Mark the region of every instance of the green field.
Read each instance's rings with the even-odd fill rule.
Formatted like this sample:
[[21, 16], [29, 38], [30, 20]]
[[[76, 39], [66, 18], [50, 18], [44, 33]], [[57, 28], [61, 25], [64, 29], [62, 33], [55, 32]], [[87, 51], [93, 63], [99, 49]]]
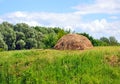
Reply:
[[0, 52], [0, 84], [120, 84], [120, 47], [95, 47], [95, 48], [88, 50], [84, 50], [80, 51], [78, 50], [74, 51], [68, 50], [63, 51], [55, 50], [50, 50], [34, 49], [30, 50], [10, 51], [6, 51]]

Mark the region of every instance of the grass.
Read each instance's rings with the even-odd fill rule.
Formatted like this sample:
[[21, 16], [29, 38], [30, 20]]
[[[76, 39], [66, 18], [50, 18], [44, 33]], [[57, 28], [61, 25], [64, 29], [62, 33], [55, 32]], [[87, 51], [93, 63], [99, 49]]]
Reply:
[[112, 47], [96, 47], [90, 50], [86, 50], [78, 51], [80, 50], [73, 51], [67, 50], [63, 51], [55, 50], [47, 50], [35, 49], [29, 50], [11, 51], [4, 51], [0, 52], [0, 84], [120, 84], [120, 65], [111, 66], [105, 59], [105, 56], [118, 56], [116, 57], [120, 58], [120, 47], [114, 47], [116, 46]]

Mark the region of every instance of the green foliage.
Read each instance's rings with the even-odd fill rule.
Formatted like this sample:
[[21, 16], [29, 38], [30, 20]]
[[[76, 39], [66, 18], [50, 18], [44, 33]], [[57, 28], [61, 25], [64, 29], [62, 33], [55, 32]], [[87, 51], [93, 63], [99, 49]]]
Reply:
[[44, 48], [45, 46], [45, 44], [43, 42], [44, 35], [40, 32], [37, 32], [35, 38], [37, 42], [37, 48]]
[[91, 42], [92, 42], [93, 46], [116, 46], [114, 45], [118, 46], [119, 44], [115, 37], [113, 36], [108, 37], [110, 38], [104, 37], [99, 38], [101, 39], [94, 39], [93, 37], [86, 33], [77, 33], [87, 37]]
[[109, 37], [110, 45], [115, 46], [113, 45], [118, 45], [118, 43], [115, 37], [113, 36], [111, 36]]
[[109, 39], [106, 37], [101, 37], [100, 40], [107, 43], [109, 46], [110, 42]]
[[[97, 46], [99, 45], [95, 42], [97, 42], [93, 37], [86, 33], [80, 33], [80, 35], [82, 35], [86, 37], [90, 40], [93, 45], [93, 46]], [[79, 34], [79, 33], [78, 32], [78, 34]]]
[[16, 49], [20, 50], [18, 49], [24, 49], [26, 44], [24, 41], [25, 40], [20, 39], [22, 40], [18, 40], [16, 43]]
[[25, 49], [38, 48], [53, 48], [53, 47], [57, 41], [60, 37], [67, 33], [67, 31], [62, 30], [64, 29], [57, 28], [53, 28], [41, 27], [37, 26], [35, 27], [31, 27], [28, 25], [24, 23], [19, 23], [15, 25], [13, 25], [7, 22], [2, 22], [4, 23], [0, 24], [0, 34], [1, 40], [0, 38], [1, 44], [1, 48], [5, 49], [8, 45], [8, 50], [20, 49], [24, 49], [25, 47]]
[[0, 32], [0, 51], [7, 50], [8, 50], [8, 47], [6, 43], [4, 42], [3, 37]]
[[112, 46], [119, 45], [119, 44], [114, 36], [110, 36], [109, 38], [103, 37], [100, 38], [101, 41], [107, 43], [108, 46]]
[[12, 27], [12, 25], [6, 22], [3, 22], [0, 26], [0, 31], [3, 36], [3, 39], [7, 45], [9, 50], [14, 49], [15, 49], [15, 47], [16, 35]]
[[39, 32], [42, 32], [44, 34], [48, 34], [47, 29], [46, 27], [41, 27], [37, 26], [33, 28]]
[[0, 51], [3, 50], [8, 50], [8, 47], [2, 38], [0, 38]]
[[[0, 48], [4, 50], [8, 50], [21, 49], [27, 49], [36, 48], [40, 49], [41, 47], [41, 49], [46, 48], [53, 48], [56, 43], [62, 36], [70, 33], [72, 31], [68, 30], [65, 30], [61, 28], [57, 27], [44, 27], [38, 26], [32, 27], [24, 23], [19, 23], [14, 25], [7, 22], [4, 22], [0, 24]], [[79, 33], [77, 34], [81, 34], [85, 36], [91, 41], [94, 46], [111, 46], [115, 45], [119, 46], [120, 44], [116, 39], [116, 38], [112, 36], [108, 38], [104, 37], [100, 38], [101, 39], [96, 39], [89, 35], [90, 34], [84, 33]]]
[[59, 36], [57, 36], [59, 40], [63, 35], [65, 35], [70, 33], [70, 30], [65, 30], [58, 27], [57, 29], [56, 27], [52, 29], [54, 30], [54, 32]]
[[7, 28], [9, 28], [7, 27], [13, 28], [13, 24], [11, 24], [7, 22], [3, 22], [2, 25]]
[[16, 30], [16, 41], [21, 40], [19, 39], [25, 40], [25, 34], [22, 32], [17, 32]]
[[57, 35], [54, 33], [49, 33], [51, 34], [46, 35], [44, 39], [43, 38], [44, 45], [45, 43], [45, 48], [53, 48], [57, 41]]
[[99, 40], [96, 39], [94, 45], [95, 46], [108, 46], [108, 44], [106, 42]]
[[29, 25], [28, 25], [24, 23], [19, 23], [15, 25], [14, 26], [14, 30], [16, 31], [25, 33], [28, 32], [29, 28]]
[[28, 38], [26, 41], [26, 46], [25, 44], [26, 49], [37, 48], [37, 41], [33, 38]]
[[59, 39], [64, 35], [69, 34], [62, 29], [58, 31], [60, 32], [57, 33], [58, 40]]

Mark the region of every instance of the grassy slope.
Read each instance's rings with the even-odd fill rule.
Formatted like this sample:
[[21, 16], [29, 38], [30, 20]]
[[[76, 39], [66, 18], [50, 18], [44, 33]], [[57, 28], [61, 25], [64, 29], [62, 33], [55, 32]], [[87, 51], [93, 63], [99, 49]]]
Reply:
[[78, 51], [68, 51], [48, 50], [39, 50], [35, 49], [31, 50], [11, 51], [0, 52], [0, 84], [45, 84], [90, 84], [120, 84], [120, 66], [110, 66], [105, 60], [105, 56], [110, 56], [114, 55], [120, 57], [120, 47], [97, 47], [90, 50]]

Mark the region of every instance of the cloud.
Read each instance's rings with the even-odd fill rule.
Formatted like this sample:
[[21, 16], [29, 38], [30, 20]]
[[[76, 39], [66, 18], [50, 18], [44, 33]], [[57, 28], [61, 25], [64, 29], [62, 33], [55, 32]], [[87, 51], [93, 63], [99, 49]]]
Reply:
[[115, 16], [111, 16], [108, 18], [115, 20], [119, 19], [119, 17]]
[[108, 24], [106, 20], [105, 19], [97, 20], [97, 19], [88, 23], [85, 23], [81, 24], [81, 26], [82, 28], [87, 30], [88, 28], [89, 30], [90, 31], [94, 33], [98, 33], [103, 32], [103, 29], [104, 31], [106, 27], [107, 29]]
[[68, 27], [72, 30], [73, 30], [72, 28], [79, 22], [81, 21], [81, 16], [79, 14], [71, 13], [55, 13], [39, 12], [32, 12], [34, 13], [24, 12], [19, 11], [11, 13], [10, 13], [0, 16], [1, 20], [10, 22], [15, 24], [16, 23], [26, 23], [32, 26], [37, 26], [35, 25], [42, 26], [46, 26], [57, 27], [55, 26], [59, 27], [63, 27], [68, 28]]
[[119, 27], [120, 21], [110, 22], [109, 23], [106, 19], [102, 19], [100, 20], [97, 19], [88, 23], [83, 23], [79, 25], [79, 29], [81, 27], [83, 30], [84, 28], [84, 31], [88, 32], [88, 33], [96, 38], [99, 38], [103, 36], [107, 37], [111, 36], [115, 36], [119, 41], [120, 43], [120, 36], [119, 38], [120, 30], [120, 25]]
[[115, 13], [119, 14], [118, 13], [120, 14], [120, 0], [95, 0], [95, 2], [91, 4], [81, 4], [77, 6], [72, 7], [72, 8], [77, 10], [76, 14], [77, 13], [82, 14], [92, 14], [99, 13], [112, 14], [117, 14]]
[[0, 23], [4, 22], [3, 21], [0, 17]]
[[80, 32], [84, 32], [88, 33], [94, 37], [97, 38], [99, 38], [103, 36], [109, 37], [110, 36], [115, 36], [120, 42], [120, 38], [119, 36], [120, 32], [120, 28], [119, 23], [120, 25], [120, 20], [114, 21], [109, 22], [106, 18], [97, 19], [96, 17], [96, 19], [91, 21], [85, 22], [82, 20], [82, 15], [75, 12], [69, 13], [56, 13], [40, 12], [26, 12], [16, 11], [18, 12], [9, 13], [4, 15], [0, 15], [0, 23], [4, 21], [7, 21], [14, 24], [19, 23], [26, 23], [32, 26], [41, 26], [56, 27], [60, 27], [66, 29], [71, 29], [73, 31]]

